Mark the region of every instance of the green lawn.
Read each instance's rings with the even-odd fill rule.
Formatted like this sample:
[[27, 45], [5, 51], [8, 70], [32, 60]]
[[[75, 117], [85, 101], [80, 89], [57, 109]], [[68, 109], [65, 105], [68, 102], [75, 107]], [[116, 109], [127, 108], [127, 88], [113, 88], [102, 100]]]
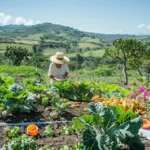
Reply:
[[1, 52], [5, 51], [7, 46], [13, 46], [25, 48], [30, 52], [32, 52], [32, 45], [23, 44], [19, 44], [5, 43], [0, 43], [0, 52]]
[[[79, 54], [85, 57], [91, 56], [94, 57], [99, 57], [103, 56], [104, 52], [104, 49], [98, 49], [100, 50], [91, 51], [80, 53]], [[76, 55], [76, 53], [70, 53], [65, 55], [67, 55], [67, 56], [71, 58], [71, 57], [75, 57]]]

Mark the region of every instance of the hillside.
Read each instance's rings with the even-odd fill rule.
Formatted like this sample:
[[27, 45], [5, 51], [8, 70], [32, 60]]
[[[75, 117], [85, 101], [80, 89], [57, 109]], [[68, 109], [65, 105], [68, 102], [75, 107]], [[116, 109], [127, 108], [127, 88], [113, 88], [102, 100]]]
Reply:
[[[84, 55], [84, 52], [86, 57], [91, 52], [96, 51], [96, 52], [97, 56], [101, 56], [103, 50], [107, 47], [112, 46], [113, 39], [114, 40], [118, 38], [135, 38], [143, 42], [150, 40], [150, 36], [139, 36], [133, 35], [105, 34], [95, 33], [83, 32], [73, 28], [65, 26], [49, 23], [42, 23], [44, 24], [39, 24], [31, 26], [18, 25], [14, 25], [0, 26], [0, 51], [3, 52], [5, 51], [7, 46], [20, 46], [26, 48], [27, 48], [30, 53], [35, 53], [35, 50], [40, 52], [40, 54], [48, 55], [48, 56], [56, 52], [57, 51], [62, 51], [69, 54], [71, 56], [75, 56], [76, 53], [80, 53]], [[33, 51], [33, 45], [37, 45], [35, 49]]]

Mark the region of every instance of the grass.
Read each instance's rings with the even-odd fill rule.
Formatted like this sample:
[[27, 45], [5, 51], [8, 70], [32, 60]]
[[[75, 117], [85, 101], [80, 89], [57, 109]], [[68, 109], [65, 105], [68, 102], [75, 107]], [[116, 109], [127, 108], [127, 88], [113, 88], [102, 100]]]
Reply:
[[9, 66], [3, 65], [1, 66], [0, 67], [0, 75], [6, 75], [14, 77], [18, 76], [31, 77], [31, 76], [34, 77], [37, 73], [41, 75], [42, 75], [44, 71], [41, 70], [37, 68], [29, 66]]
[[100, 48], [100, 45], [96, 44], [88, 43], [84, 42], [86, 43], [82, 42], [84, 43], [80, 43], [78, 44], [80, 48], [84, 49], [88, 47], [92, 49], [93, 48]]
[[28, 40], [17, 40], [14, 42], [19, 43], [31, 45], [38, 44], [38, 41]]
[[82, 39], [81, 37], [81, 42], [84, 42], [91, 39], [91, 37], [83, 37]]
[[0, 43], [0, 51], [1, 53], [5, 51], [7, 46], [13, 46], [25, 48], [30, 52], [32, 52], [32, 45], [23, 44], [19, 44], [5, 43]]
[[87, 42], [93, 42], [99, 44], [101, 43], [100, 40], [101, 39], [88, 39]]
[[63, 48], [56, 48], [58, 49], [52, 48], [47, 48], [42, 51], [45, 53], [42, 53], [46, 56], [50, 56], [53, 55], [57, 52], [59, 52], [57, 51], [61, 52], [65, 53], [65, 49]]
[[44, 41], [47, 42], [51, 42], [56, 43], [60, 43], [60, 41], [52, 40], [53, 39], [48, 39]]
[[22, 38], [20, 39], [31, 40], [35, 40], [39, 41], [41, 39], [39, 38], [43, 36], [43, 33], [39, 33], [37, 34], [32, 34], [27, 36], [27, 37]]
[[[82, 52], [84, 53], [79, 53], [80, 55], [86, 57], [90, 56], [95, 57], [99, 57], [103, 56], [104, 53], [104, 49], [100, 49], [98, 50], [92, 51]], [[76, 53], [69, 53], [67, 54], [65, 55], [71, 58], [72, 57], [76, 57]]]

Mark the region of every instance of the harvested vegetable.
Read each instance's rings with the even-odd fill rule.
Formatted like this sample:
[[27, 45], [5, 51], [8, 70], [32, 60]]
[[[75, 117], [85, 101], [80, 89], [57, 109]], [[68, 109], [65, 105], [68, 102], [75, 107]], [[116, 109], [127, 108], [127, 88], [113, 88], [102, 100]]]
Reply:
[[150, 121], [146, 119], [143, 119], [143, 124], [142, 129], [149, 129], [150, 127]]
[[103, 106], [121, 106], [125, 111], [129, 109], [131, 109], [136, 113], [142, 115], [146, 113], [146, 109], [144, 105], [142, 104], [137, 100], [126, 98], [122, 98], [120, 99], [116, 97], [107, 98], [95, 96], [96, 97], [92, 98], [92, 100], [94, 103], [101, 102], [102, 102]]

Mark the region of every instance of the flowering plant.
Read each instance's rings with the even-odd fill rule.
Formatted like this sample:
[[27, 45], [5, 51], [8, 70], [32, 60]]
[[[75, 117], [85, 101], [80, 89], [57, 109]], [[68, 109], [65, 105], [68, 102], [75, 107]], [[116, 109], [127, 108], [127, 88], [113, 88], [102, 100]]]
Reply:
[[145, 86], [140, 86], [137, 92], [130, 94], [130, 98], [135, 99], [146, 101], [150, 98], [150, 91], [147, 91]]

